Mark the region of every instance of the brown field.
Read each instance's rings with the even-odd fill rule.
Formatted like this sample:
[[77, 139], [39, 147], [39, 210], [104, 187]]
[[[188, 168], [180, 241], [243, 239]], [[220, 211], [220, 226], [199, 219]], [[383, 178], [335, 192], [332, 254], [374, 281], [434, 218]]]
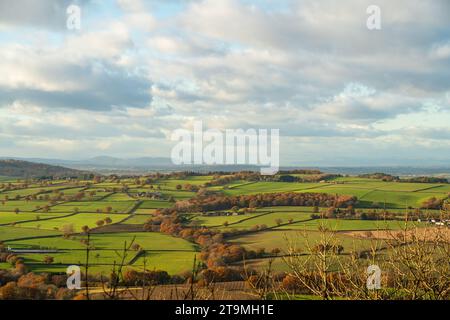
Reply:
[[[244, 281], [237, 281], [235, 282], [228, 282], [216, 283], [212, 286], [206, 287], [201, 287], [195, 286], [194, 289], [195, 300], [254, 300], [259, 298]], [[117, 290], [121, 291], [120, 299], [131, 299], [133, 298], [149, 300], [184, 300], [192, 298], [190, 292], [191, 286], [188, 284], [181, 284], [179, 285], [159, 285], [152, 288], [144, 290], [141, 288], [131, 288], [127, 289], [121, 288]], [[95, 300], [101, 300], [105, 299], [104, 289], [99, 288], [93, 288], [90, 290], [91, 298]]]
[[413, 235], [414, 236], [419, 239], [430, 241], [439, 239], [442, 241], [450, 242], [450, 228], [446, 227], [431, 227], [427, 228], [416, 228], [411, 230], [405, 231], [374, 230], [372, 231], [352, 231], [340, 232], [343, 234], [357, 238], [364, 239], [392, 240], [400, 235], [406, 234], [408, 240], [411, 240]]

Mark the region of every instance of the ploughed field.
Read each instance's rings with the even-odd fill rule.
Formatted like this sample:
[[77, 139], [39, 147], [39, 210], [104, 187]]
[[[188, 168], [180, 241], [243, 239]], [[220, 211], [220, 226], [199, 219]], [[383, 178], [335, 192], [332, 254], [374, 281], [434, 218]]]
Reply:
[[[188, 213], [183, 223], [188, 227], [205, 227], [231, 234], [227, 241], [241, 245], [250, 250], [277, 251], [277, 255], [283, 255], [291, 244], [298, 247], [300, 252], [316, 240], [319, 228], [324, 227], [335, 231], [346, 252], [370, 249], [371, 239], [364, 239], [348, 236], [351, 231], [395, 230], [414, 226], [425, 227], [426, 223], [402, 221], [406, 211], [421, 207], [422, 203], [431, 198], [446, 199], [450, 192], [450, 185], [441, 183], [418, 183], [386, 182], [375, 179], [343, 177], [319, 183], [247, 181], [239, 180], [220, 185], [203, 188], [204, 184], [214, 180], [214, 176], [190, 176], [180, 179], [159, 178], [148, 184], [131, 179], [95, 181], [69, 181], [61, 180], [43, 183], [20, 181], [3, 177], [0, 192], [0, 241], [10, 250], [23, 258], [27, 267], [36, 272], [65, 272], [68, 265], [85, 265], [87, 250], [85, 228], [92, 230], [89, 249], [90, 272], [109, 274], [113, 266], [123, 259], [127, 268], [139, 270], [164, 270], [172, 274], [179, 274], [191, 270], [194, 259], [199, 257], [200, 249], [197, 245], [186, 240], [157, 232], [144, 232], [144, 225], [159, 209], [170, 208], [178, 201], [185, 201], [196, 196], [198, 188], [226, 196], [247, 195], [290, 192], [301, 193], [321, 193], [356, 196], [359, 200], [355, 208], [361, 212], [367, 212], [383, 208], [395, 214], [397, 219], [388, 221], [335, 219], [313, 219], [312, 214], [317, 213], [317, 208], [286, 206], [258, 208], [249, 212], [218, 211]], [[136, 245], [123, 257], [122, 253], [124, 246], [132, 244]], [[282, 270], [281, 258], [277, 258], [275, 266]], [[7, 268], [12, 266], [2, 262], [0, 268]], [[249, 263], [256, 265], [262, 263], [260, 259]], [[53, 258], [51, 262], [46, 259], [49, 255]]]

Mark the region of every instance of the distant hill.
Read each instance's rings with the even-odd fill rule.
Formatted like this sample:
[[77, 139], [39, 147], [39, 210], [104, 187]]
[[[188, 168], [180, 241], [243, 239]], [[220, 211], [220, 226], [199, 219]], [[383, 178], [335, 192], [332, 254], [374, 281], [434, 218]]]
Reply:
[[[181, 171], [212, 172], [220, 171], [225, 172], [250, 171], [259, 171], [259, 166], [250, 165], [174, 165], [170, 158], [156, 157], [124, 158], [119, 158], [107, 156], [101, 156], [85, 159], [68, 160], [64, 159], [1, 157], [0, 155], [0, 160], [14, 159], [16, 160], [63, 167], [85, 172], [97, 172], [105, 175], [112, 174], [145, 174], [154, 171], [164, 172]], [[335, 174], [352, 175], [368, 174], [374, 172], [382, 172], [388, 175], [399, 176], [403, 178], [408, 177], [433, 176], [433, 177], [450, 178], [450, 166], [380, 166], [340, 167], [310, 166], [281, 166], [279, 170], [291, 171], [297, 169], [319, 170], [325, 173]]]
[[64, 167], [26, 161], [7, 159], [5, 160], [0, 160], [0, 176], [28, 178], [53, 177], [80, 177], [92, 174], [90, 172], [66, 168]]
[[170, 159], [171, 158], [158, 158], [146, 157], [125, 159], [106, 156], [100, 156], [92, 158], [80, 160], [47, 159], [43, 158], [23, 158], [11, 157], [10, 159], [20, 160], [51, 165], [62, 166], [82, 170], [109, 169], [135, 169], [137, 168], [142, 169], [155, 168], [153, 167], [161, 168], [174, 167]]

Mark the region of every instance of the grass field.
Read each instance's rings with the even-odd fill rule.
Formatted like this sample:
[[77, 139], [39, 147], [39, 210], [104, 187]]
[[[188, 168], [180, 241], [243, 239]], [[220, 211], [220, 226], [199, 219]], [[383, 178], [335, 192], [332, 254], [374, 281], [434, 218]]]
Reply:
[[450, 185], [423, 183], [413, 183], [385, 182], [372, 179], [352, 178], [337, 178], [335, 181], [322, 183], [294, 183], [272, 182], [258, 182], [239, 185], [221, 191], [227, 195], [241, 195], [262, 193], [291, 192], [324, 193], [342, 195], [352, 195], [357, 197], [359, 201], [358, 207], [363, 208], [370, 208], [375, 204], [383, 206], [393, 209], [400, 209], [410, 207], [416, 208], [421, 206], [422, 202], [432, 197], [445, 199], [450, 191]]
[[126, 224], [138, 224], [136, 225], [144, 224], [150, 219], [151, 215], [145, 214], [137, 214], [133, 216], [130, 219], [126, 220]]
[[50, 218], [57, 217], [59, 216], [55, 214], [45, 213], [21, 213], [17, 214], [12, 212], [0, 212], [0, 225], [9, 224], [22, 221], [45, 219]]
[[20, 226], [12, 227], [8, 227], [0, 226], [0, 241], [4, 241], [14, 239], [34, 237], [42, 237], [56, 235], [61, 235], [61, 233], [53, 230], [41, 230], [28, 228], [18, 227]]
[[103, 200], [108, 201], [131, 201], [136, 200], [128, 195], [129, 194], [123, 193], [114, 193], [108, 196]]
[[169, 208], [173, 206], [173, 203], [167, 201], [151, 200], [144, 200], [138, 209], [152, 209], [165, 208]]
[[89, 201], [71, 202], [59, 204], [55, 206], [51, 207], [50, 212], [55, 213], [73, 213], [78, 208], [78, 212], [87, 213], [94, 213], [98, 211], [104, 212], [108, 207], [112, 208], [111, 213], [127, 213], [135, 205], [135, 201], [108, 201]]
[[159, 180], [157, 184], [166, 189], [171, 189], [175, 190], [177, 185], [179, 185], [183, 186], [187, 184], [195, 185], [199, 186], [204, 184], [212, 180], [214, 176], [192, 176], [186, 178], [182, 180], [175, 179]]
[[46, 205], [50, 205], [49, 201], [16, 201], [11, 200], [4, 202], [5, 203], [0, 202], [0, 211], [8, 211], [12, 212], [18, 209], [22, 212], [29, 212], [36, 211], [39, 209], [37, 208], [42, 208], [46, 206]]
[[78, 214], [62, 218], [58, 218], [49, 220], [45, 220], [22, 223], [20, 225], [21, 227], [41, 229], [54, 230], [62, 230], [64, 226], [72, 225], [75, 232], [81, 232], [83, 226], [87, 226], [90, 228], [96, 228], [96, 221], [103, 220], [108, 217], [112, 220], [112, 223], [116, 223], [128, 217], [128, 215], [122, 214], [108, 214], [86, 213], [80, 213]]
[[138, 208], [135, 212], [136, 214], [151, 215], [155, 213], [157, 209], [152, 209]]
[[75, 187], [74, 185], [69, 185], [67, 186], [55, 186], [41, 187], [37, 187], [22, 189], [13, 190], [9, 191], [5, 191], [1, 193], [3, 199], [6, 195], [7, 196], [11, 199], [17, 196], [21, 196], [22, 197], [30, 195], [37, 194], [51, 193], [51, 192], [63, 189]]
[[178, 252], [156, 251], [146, 252], [143, 256], [139, 257], [133, 265], [132, 264], [133, 268], [138, 270], [143, 271], [145, 262], [145, 270], [162, 270], [166, 271], [170, 274], [180, 274], [184, 272], [188, 272], [192, 270], [193, 265], [195, 256], [199, 254], [193, 251], [189, 252]]
[[176, 199], [174, 200], [182, 200], [191, 198], [195, 196], [195, 194], [196, 193], [187, 191], [171, 190], [163, 190], [162, 192], [165, 197], [167, 198], [172, 197]]
[[[318, 219], [314, 220], [301, 222], [279, 227], [276, 229], [297, 230], [318, 230], [320, 226], [322, 226], [335, 231], [367, 230], [382, 230], [386, 229], [395, 230], [403, 229], [405, 226], [405, 222], [401, 221], [394, 221], [390, 220], [386, 221], [353, 220], [342, 219]], [[418, 227], [426, 225], [423, 223], [408, 222], [407, 227], [419, 226]]]
[[[172, 275], [180, 274], [192, 270], [194, 258], [197, 254], [196, 252], [183, 252], [154, 251], [146, 253], [140, 257], [133, 263], [124, 267], [124, 271], [131, 270], [143, 271], [145, 266], [145, 270], [149, 271], [158, 270], [162, 270], [167, 272]], [[49, 265], [43, 263], [44, 255], [25, 255], [25, 262], [37, 273], [65, 273], [68, 265], [79, 265], [84, 273], [85, 256], [82, 252], [68, 261], [65, 257], [54, 256], [55, 262]], [[114, 251], [102, 250], [104, 251], [92, 251], [93, 256], [90, 259], [91, 263], [89, 269], [89, 274], [98, 274], [109, 275], [112, 271], [113, 267], [113, 263], [121, 260], [120, 256]], [[9, 268], [10, 264], [5, 264], [5, 268]]]
[[422, 192], [401, 192], [397, 191], [393, 192], [385, 191], [380, 191], [376, 190], [367, 194], [360, 199], [364, 203], [377, 203], [383, 205], [386, 203], [386, 208], [400, 208], [413, 207], [415, 208], [420, 207], [421, 203], [428, 199], [432, 197], [442, 198], [442, 199], [447, 197], [446, 193], [441, 194]]
[[[269, 228], [278, 226], [278, 222], [281, 222], [283, 224], [289, 223], [290, 218], [294, 221], [302, 221], [310, 219], [310, 213], [302, 212], [286, 212], [278, 211], [280, 212], [275, 212], [262, 215], [249, 219], [243, 221], [235, 224], [230, 225], [227, 227], [221, 227], [221, 230], [226, 230], [231, 228], [234, 229], [251, 229], [252, 227], [264, 225]], [[282, 221], [278, 221], [279, 219]]]
[[[133, 233], [93, 234], [90, 240], [91, 245], [90, 260], [93, 267], [92, 272], [110, 272], [114, 262], [118, 263], [121, 259], [124, 244], [130, 245], [135, 238], [135, 243], [145, 250], [145, 254], [134, 261], [132, 261], [137, 252], [133, 251], [128, 252], [126, 257], [127, 267], [140, 270], [144, 267], [144, 261], [147, 270], [164, 270], [172, 274], [183, 272], [191, 268], [196, 251], [196, 246], [185, 240], [158, 233], [148, 233], [140, 232]], [[40, 272], [64, 272], [68, 265], [84, 265], [86, 258], [86, 245], [80, 241], [87, 238], [83, 236], [75, 236], [70, 239], [58, 238], [58, 242], [53, 238], [13, 241], [4, 241], [7, 245], [15, 249], [45, 249], [58, 250], [59, 252], [50, 254], [46, 253], [41, 254], [35, 253], [20, 255], [25, 259], [25, 263]], [[44, 257], [48, 255], [54, 258], [54, 263], [50, 265], [43, 264]]]
[[[266, 231], [245, 235], [233, 240], [234, 243], [240, 244], [249, 249], [255, 250], [264, 249], [268, 252], [276, 248], [280, 249], [282, 254], [287, 253], [289, 247], [295, 248], [297, 252], [302, 253], [307, 252], [307, 249], [314, 246], [320, 242], [321, 234], [318, 232], [309, 231], [305, 232], [289, 230], [269, 230], [271, 231]], [[369, 240], [362, 240], [337, 234], [336, 237], [337, 241], [344, 246], [344, 252], [356, 251], [369, 249], [373, 243]]]
[[265, 224], [268, 226], [274, 226], [278, 223], [274, 220], [281, 219], [283, 223], [287, 223], [291, 218], [295, 221], [300, 221], [310, 219], [310, 214], [311, 216], [313, 207], [299, 207], [287, 206], [285, 207], [269, 207], [258, 209], [253, 213], [248, 213], [244, 215], [232, 216], [205, 216], [198, 214], [193, 218], [191, 219], [192, 225], [199, 225], [211, 227], [222, 227], [226, 221], [230, 225], [226, 228], [249, 228], [258, 225]]
[[[109, 191], [105, 191], [102, 189], [91, 188], [83, 191], [85, 194], [85, 198], [84, 196], [83, 201], [97, 201], [102, 199], [112, 194], [113, 193]], [[91, 194], [91, 193], [96, 193], [92, 195]]]
[[[83, 265], [85, 260], [85, 236], [80, 234], [74, 235], [67, 239], [62, 237], [62, 230], [71, 225], [77, 234], [85, 224], [91, 228], [97, 227], [97, 221], [110, 217], [112, 224], [98, 229], [91, 236], [91, 273], [109, 273], [113, 263], [120, 259], [118, 252], [135, 237], [144, 252], [137, 257], [137, 251], [128, 252], [126, 268], [154, 270], [161, 269], [175, 275], [190, 270], [194, 259], [201, 248], [191, 242], [164, 234], [151, 232], [138, 232], [151, 216], [156, 214], [157, 209], [173, 207], [174, 202], [167, 200], [172, 197], [177, 201], [195, 197], [196, 193], [183, 190], [186, 184], [201, 186], [212, 180], [214, 176], [194, 176], [184, 179], [160, 179], [152, 182], [151, 186], [139, 184], [132, 178], [122, 179], [120, 183], [109, 181], [98, 183], [83, 181], [77, 185], [63, 181], [56, 181], [51, 185], [43, 187], [34, 182], [24, 189], [0, 192], [0, 241], [14, 249], [58, 250], [50, 255], [55, 259], [51, 265], [44, 264], [45, 253], [20, 253], [33, 272], [65, 272], [66, 266], [74, 264]], [[200, 213], [186, 213], [186, 227], [209, 227], [216, 231], [250, 230], [256, 226], [266, 225], [267, 230], [249, 232], [231, 238], [231, 243], [239, 244], [248, 249], [258, 250], [263, 248], [268, 252], [275, 248], [280, 248], [282, 252], [286, 251], [288, 239], [298, 247], [300, 252], [305, 250], [307, 243], [314, 244], [320, 235], [317, 231], [320, 225], [335, 231], [336, 238], [344, 247], [344, 253], [356, 250], [367, 250], [371, 244], [371, 240], [352, 237], [343, 232], [386, 229], [397, 230], [404, 227], [403, 221], [373, 221], [365, 220], [321, 219], [312, 220], [313, 207], [260, 207], [254, 212], [243, 215], [207, 216]], [[400, 218], [404, 216], [406, 207], [419, 208], [422, 202], [432, 197], [445, 198], [450, 191], [450, 185], [446, 184], [385, 182], [380, 180], [350, 177], [341, 177], [330, 181], [319, 183], [257, 182], [237, 180], [225, 185], [209, 187], [209, 191], [231, 196], [267, 193], [306, 192], [358, 196], [357, 210], [366, 212], [376, 207], [386, 207]], [[61, 193], [67, 196], [74, 195], [84, 191], [85, 197], [78, 201], [50, 203], [50, 200], [10, 200], [17, 195], [22, 197], [39, 193], [38, 197], [47, 195], [51, 197]], [[157, 200], [137, 196], [142, 192], [162, 192], [162, 200]], [[256, 259], [246, 263], [256, 267], [267, 265], [268, 259]], [[286, 267], [281, 258], [276, 258], [273, 265], [278, 272]], [[18, 183], [14, 180], [0, 177], [0, 181]], [[10, 264], [0, 263], [0, 268], [9, 268]], [[121, 190], [125, 185], [128, 189], [128, 194]], [[50, 210], [44, 212], [43, 208], [48, 205]], [[181, 185], [183, 189], [177, 191], [177, 185]], [[408, 228], [417, 224], [409, 223]], [[4, 201], [6, 195], [11, 199]]]
[[[311, 215], [313, 212], [313, 207], [294, 207], [270, 207], [259, 209], [254, 213], [236, 216], [204, 216], [197, 214], [191, 221], [192, 225], [212, 227], [216, 227], [224, 231], [232, 229], [250, 229], [257, 225], [265, 225], [269, 228], [301, 230], [299, 229], [316, 230], [322, 223], [330, 229], [339, 230], [365, 230], [390, 229], [400, 229], [404, 226], [404, 222], [400, 221], [383, 221], [335, 219], [320, 220], [311, 220]], [[223, 226], [225, 222], [229, 223], [227, 227]], [[293, 223], [288, 222], [292, 219]], [[277, 226], [280, 222], [281, 226]], [[368, 211], [368, 209], [361, 211]]]
[[297, 191], [304, 190], [321, 186], [321, 184], [315, 183], [294, 183], [272, 182], [256, 182], [254, 183], [240, 184], [229, 189], [223, 190], [224, 194], [229, 195], [255, 194], [262, 193], [285, 192], [292, 192]]

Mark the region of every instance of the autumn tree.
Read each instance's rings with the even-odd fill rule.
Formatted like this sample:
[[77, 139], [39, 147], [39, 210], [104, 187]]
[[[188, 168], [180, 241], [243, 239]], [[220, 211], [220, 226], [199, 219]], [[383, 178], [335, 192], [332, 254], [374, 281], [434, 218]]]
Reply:
[[53, 263], [54, 262], [54, 258], [50, 256], [45, 256], [43, 262], [48, 265]]

